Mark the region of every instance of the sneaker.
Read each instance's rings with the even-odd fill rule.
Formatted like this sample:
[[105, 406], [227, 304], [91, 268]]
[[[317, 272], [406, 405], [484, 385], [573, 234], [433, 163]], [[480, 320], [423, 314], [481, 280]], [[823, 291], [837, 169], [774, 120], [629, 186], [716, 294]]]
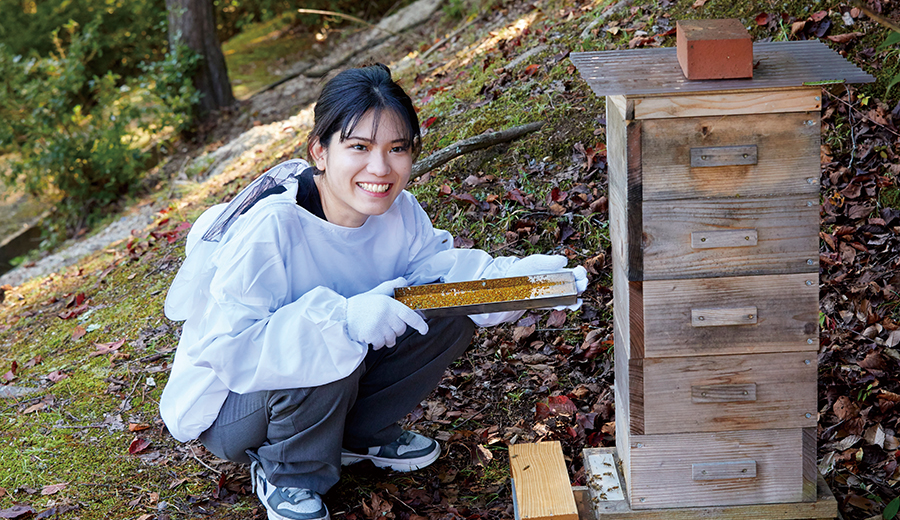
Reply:
[[346, 449], [342, 450], [341, 465], [349, 465], [365, 460], [370, 460], [376, 467], [389, 469], [402, 472], [412, 471], [426, 467], [435, 461], [439, 457], [441, 450], [440, 445], [434, 440], [410, 431], [406, 431], [395, 441], [387, 445], [368, 448], [367, 452], [358, 453]]
[[266, 508], [269, 520], [330, 520], [329, 514], [319, 494], [313, 491], [306, 489], [286, 487], [277, 487], [269, 485], [260, 463], [254, 460], [251, 464], [251, 470], [252, 488]]

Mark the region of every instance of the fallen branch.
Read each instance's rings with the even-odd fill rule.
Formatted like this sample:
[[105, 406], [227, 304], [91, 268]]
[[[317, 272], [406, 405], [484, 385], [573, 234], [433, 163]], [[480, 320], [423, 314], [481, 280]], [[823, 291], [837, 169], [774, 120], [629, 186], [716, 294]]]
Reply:
[[541, 121], [526, 124], [501, 131], [478, 135], [459, 141], [444, 148], [415, 163], [413, 167], [411, 177], [413, 178], [432, 170], [462, 155], [498, 144], [512, 141], [542, 128], [545, 123]]
[[475, 17], [470, 20], [447, 36], [438, 42], [433, 45], [418, 57], [423, 60], [434, 51], [449, 41], [453, 38], [458, 35], [476, 21], [480, 19], [480, 17]]

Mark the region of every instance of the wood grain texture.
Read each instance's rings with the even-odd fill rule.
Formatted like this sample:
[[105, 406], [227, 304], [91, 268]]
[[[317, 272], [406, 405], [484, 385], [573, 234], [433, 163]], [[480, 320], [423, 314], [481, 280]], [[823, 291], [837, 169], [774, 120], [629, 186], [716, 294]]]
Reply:
[[[629, 505], [628, 497], [624, 500], [604, 500], [596, 495], [596, 491], [589, 487], [573, 487], [573, 492], [582, 520], [776, 520], [835, 519], [838, 515], [837, 502], [823, 477], [816, 473], [817, 493], [812, 501], [802, 502], [705, 507], [692, 507], [634, 510]], [[615, 448], [588, 448], [584, 450], [585, 461], [594, 453], [616, 453]], [[619, 479], [625, 478], [620, 474]]]
[[777, 90], [739, 93], [720, 93], [646, 97], [627, 96], [634, 101], [634, 119], [678, 118], [727, 114], [774, 114], [817, 111], [821, 109], [821, 88], [816, 88], [803, 89]]
[[[818, 197], [785, 196], [779, 197], [748, 199], [716, 199], [643, 202], [643, 280], [651, 280], [721, 276], [730, 276], [818, 272], [818, 226], [819, 212]], [[691, 248], [691, 233], [739, 229], [756, 229], [758, 233], [758, 245], [751, 248], [731, 248], [695, 249]]]
[[[758, 116], [719, 115], [711, 117], [650, 121], [643, 121], [641, 138], [643, 155], [642, 170], [643, 196], [645, 200], [671, 200], [700, 197], [748, 197], [791, 194], [818, 196], [820, 137], [819, 113], [815, 112]], [[758, 156], [755, 164], [692, 167], [691, 153], [694, 148], [727, 147], [736, 146], [756, 146]]]
[[[817, 421], [816, 392], [817, 371], [816, 352], [810, 352], [644, 359], [642, 368], [643, 378], [643, 422], [645, 434], [657, 434], [814, 427]], [[696, 387], [713, 387], [717, 385], [755, 385], [755, 400], [741, 399], [736, 396], [728, 397], [725, 392], [719, 392], [721, 399], [711, 399], [713, 390], [707, 390], [707, 400], [698, 402], [695, 397]], [[636, 398], [632, 388], [632, 402]]]
[[642, 252], [641, 219], [642, 190], [641, 185], [641, 124], [623, 119], [622, 114], [612, 103], [607, 101], [607, 145], [608, 149], [610, 234], [612, 246], [613, 262], [618, 257], [619, 264], [623, 267], [628, 280], [635, 281], [642, 281], [640, 256]]
[[511, 471], [515, 486], [517, 508], [520, 520], [578, 520], [578, 514], [559, 440], [547, 442], [515, 444], [509, 447]]
[[[643, 353], [646, 358], [659, 358], [682, 356], [815, 351], [818, 347], [818, 279], [817, 274], [796, 274], [647, 281], [642, 284], [643, 308]], [[716, 307], [756, 308], [756, 325], [706, 327], [693, 327], [692, 310]]]
[[[626, 475], [632, 509], [647, 509], [803, 502], [805, 495], [803, 472], [804, 448], [803, 429], [754, 430], [739, 432], [697, 433], [631, 436], [630, 440], [631, 456], [630, 475]], [[692, 481], [692, 465], [734, 461], [743, 459], [756, 461], [757, 474], [756, 478], [706, 481]]]

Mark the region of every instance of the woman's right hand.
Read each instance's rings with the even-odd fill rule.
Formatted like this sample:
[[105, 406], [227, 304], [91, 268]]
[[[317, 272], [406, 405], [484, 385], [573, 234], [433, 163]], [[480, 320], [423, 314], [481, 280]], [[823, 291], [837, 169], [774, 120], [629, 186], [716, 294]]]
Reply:
[[369, 291], [347, 299], [347, 328], [350, 338], [361, 343], [370, 344], [376, 350], [385, 346], [392, 347], [396, 344], [396, 338], [406, 331], [407, 326], [414, 328], [424, 336], [428, 331], [428, 326], [422, 317], [407, 306], [393, 298], [394, 288], [408, 286], [407, 280], [402, 277], [382, 283]]

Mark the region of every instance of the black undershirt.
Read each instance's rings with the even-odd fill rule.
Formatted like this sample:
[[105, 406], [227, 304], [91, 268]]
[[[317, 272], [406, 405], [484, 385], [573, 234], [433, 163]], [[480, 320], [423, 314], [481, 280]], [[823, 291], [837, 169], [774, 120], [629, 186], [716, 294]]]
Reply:
[[[296, 199], [297, 204], [319, 218], [327, 221], [321, 202], [319, 191], [315, 183], [314, 176], [315, 168], [310, 167], [305, 170], [297, 177], [298, 183], [298, 189]], [[261, 193], [260, 197], [257, 202], [271, 195], [280, 194], [288, 190], [283, 186], [276, 186]], [[252, 205], [243, 211], [248, 211]]]

